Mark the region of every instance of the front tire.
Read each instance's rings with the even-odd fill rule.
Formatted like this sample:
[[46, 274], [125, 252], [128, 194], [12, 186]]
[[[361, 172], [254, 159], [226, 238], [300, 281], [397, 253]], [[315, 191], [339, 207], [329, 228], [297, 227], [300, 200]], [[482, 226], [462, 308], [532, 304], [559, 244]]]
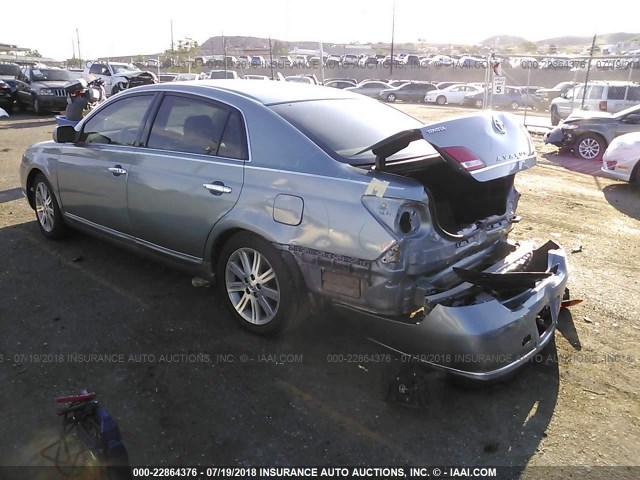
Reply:
[[394, 94], [388, 94], [387, 97], [387, 101], [392, 103], [396, 101], [396, 95]]
[[293, 277], [280, 252], [262, 238], [249, 232], [241, 232], [232, 237], [224, 246], [217, 263], [216, 274], [216, 282], [226, 305], [234, 318], [242, 327], [251, 332], [262, 335], [272, 335], [280, 332], [297, 319], [300, 302], [297, 289]]
[[578, 157], [584, 160], [601, 160], [607, 145], [602, 138], [596, 135], [586, 134], [578, 138], [575, 144], [574, 151]]
[[560, 122], [560, 117], [557, 109], [555, 106], [550, 108], [550, 118], [552, 126], [557, 126]]
[[118, 83], [112, 86], [111, 95], [114, 95], [126, 89], [126, 85], [122, 83]]
[[444, 105], [446, 102], [446, 97], [441, 95], [436, 98], [436, 103], [439, 105]]
[[474, 106], [477, 108], [481, 109], [483, 106], [484, 105], [483, 100], [479, 99], [474, 101]]
[[32, 106], [33, 110], [36, 115], [41, 115], [45, 113], [45, 110], [43, 109], [41, 104], [37, 96], [34, 96], [32, 102]]
[[511, 101], [511, 109], [514, 110], [518, 110], [520, 106], [518, 102], [517, 101], [513, 101], [512, 103]]
[[64, 237], [67, 232], [67, 228], [63, 220], [62, 215], [52, 188], [44, 175], [40, 173], [36, 177], [32, 186], [33, 192], [33, 202], [36, 213], [36, 217], [40, 230], [45, 237], [52, 240], [57, 240]]

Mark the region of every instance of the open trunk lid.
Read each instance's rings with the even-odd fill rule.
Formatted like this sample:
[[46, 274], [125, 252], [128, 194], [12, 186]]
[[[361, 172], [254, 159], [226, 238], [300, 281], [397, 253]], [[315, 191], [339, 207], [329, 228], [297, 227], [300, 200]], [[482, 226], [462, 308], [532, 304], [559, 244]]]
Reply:
[[425, 126], [424, 128], [401, 132], [379, 142], [370, 148], [376, 156], [376, 170], [386, 170], [386, 159], [403, 149], [413, 141], [423, 139], [430, 143], [446, 161], [459, 170], [470, 173], [476, 181], [484, 182], [511, 175], [535, 166], [536, 162], [535, 148], [527, 131], [514, 115], [500, 112], [488, 111]]

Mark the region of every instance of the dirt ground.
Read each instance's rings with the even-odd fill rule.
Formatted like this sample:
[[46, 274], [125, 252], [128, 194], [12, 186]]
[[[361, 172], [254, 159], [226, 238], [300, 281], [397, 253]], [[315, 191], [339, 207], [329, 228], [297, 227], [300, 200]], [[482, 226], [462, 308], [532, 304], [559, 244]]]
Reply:
[[[385, 399], [390, 380], [405, 366], [397, 357], [370, 362], [362, 355], [382, 352], [364, 339], [354, 323], [329, 311], [319, 312], [297, 330], [275, 339], [259, 339], [238, 329], [226, 313], [212, 288], [193, 288], [190, 277], [79, 233], [62, 242], [47, 242], [39, 233], [33, 212], [19, 193], [18, 166], [22, 152], [31, 143], [52, 138], [53, 118], [22, 114], [0, 122], [0, 403], [3, 407], [0, 466], [50, 464], [39, 452], [57, 437], [59, 428], [53, 397], [93, 388], [117, 420], [133, 465], [514, 465], [520, 478], [554, 477], [541, 467], [572, 466], [613, 466], [613, 470], [601, 470], [597, 478], [638, 478], [640, 471], [620, 468], [640, 465], [640, 269], [640, 192], [623, 183], [600, 177], [598, 162], [581, 162], [546, 146], [536, 137], [540, 165], [517, 176], [522, 221], [513, 230], [512, 239], [560, 242], [569, 253], [571, 296], [585, 301], [562, 313], [554, 345], [510, 382], [468, 391], [450, 384], [441, 373], [428, 372], [429, 400], [427, 408], [408, 409]], [[428, 122], [460, 114], [462, 109], [407, 105], [398, 107]], [[335, 362], [332, 354], [351, 355], [358, 361]], [[111, 354], [110, 358], [85, 358], [88, 353]], [[7, 479], [16, 471], [4, 470]]]

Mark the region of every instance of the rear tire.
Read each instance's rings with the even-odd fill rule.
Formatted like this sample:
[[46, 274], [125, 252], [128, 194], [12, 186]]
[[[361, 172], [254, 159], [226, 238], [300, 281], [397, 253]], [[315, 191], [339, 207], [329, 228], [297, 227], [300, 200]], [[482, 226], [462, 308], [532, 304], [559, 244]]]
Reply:
[[640, 191], [640, 161], [639, 159], [636, 163], [635, 167], [634, 167], [630, 176], [629, 183], [632, 189]]
[[268, 242], [260, 237], [249, 232], [242, 232], [235, 235], [225, 244], [217, 261], [216, 274], [216, 283], [227, 307], [235, 320], [244, 329], [260, 335], [275, 335], [299, 320], [300, 293], [296, 287], [293, 274], [288, 267], [281, 253]]
[[478, 99], [480, 100], [475, 100], [474, 105], [475, 107], [480, 109], [483, 108], [484, 103], [483, 100]]
[[512, 103], [511, 101], [511, 109], [514, 110], [518, 110], [520, 106], [518, 102], [517, 101], [513, 101]]

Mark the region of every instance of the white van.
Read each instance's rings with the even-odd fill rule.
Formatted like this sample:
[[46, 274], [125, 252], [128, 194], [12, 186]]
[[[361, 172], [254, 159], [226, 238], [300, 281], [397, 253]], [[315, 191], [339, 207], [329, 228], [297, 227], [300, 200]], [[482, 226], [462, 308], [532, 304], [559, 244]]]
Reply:
[[[552, 100], [549, 110], [552, 125], [557, 125], [561, 119], [565, 119], [575, 110], [585, 109], [584, 110], [614, 113], [640, 103], [640, 85], [634, 82], [610, 81], [594, 81], [587, 84], [578, 84], [563, 95]], [[584, 96], [584, 108], [582, 106]]]

